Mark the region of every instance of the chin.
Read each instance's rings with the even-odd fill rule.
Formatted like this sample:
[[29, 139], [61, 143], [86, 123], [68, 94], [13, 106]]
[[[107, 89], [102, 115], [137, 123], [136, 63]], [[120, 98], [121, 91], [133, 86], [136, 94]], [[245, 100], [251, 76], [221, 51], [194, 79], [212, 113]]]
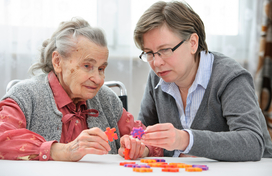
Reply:
[[170, 83], [174, 82], [174, 80], [167, 78], [162, 78], [164, 82]]
[[90, 99], [94, 98], [97, 93], [97, 92], [93, 93], [87, 93], [85, 97], [84, 98], [86, 97], [86, 101], [88, 99]]

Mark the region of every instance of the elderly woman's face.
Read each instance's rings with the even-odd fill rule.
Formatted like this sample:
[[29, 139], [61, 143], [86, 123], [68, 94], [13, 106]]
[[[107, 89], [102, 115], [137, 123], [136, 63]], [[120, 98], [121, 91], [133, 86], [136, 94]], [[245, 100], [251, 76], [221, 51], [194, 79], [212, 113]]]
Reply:
[[104, 83], [104, 77], [105, 79], [104, 73], [106, 66], [107, 68], [108, 51], [107, 47], [103, 47], [96, 44], [83, 37], [79, 37], [77, 41], [77, 45], [76, 47], [67, 58], [60, 57], [60, 66], [61, 68], [59, 72], [57, 68], [55, 71], [62, 86], [74, 103], [76, 103], [79, 101], [85, 101], [94, 97]]

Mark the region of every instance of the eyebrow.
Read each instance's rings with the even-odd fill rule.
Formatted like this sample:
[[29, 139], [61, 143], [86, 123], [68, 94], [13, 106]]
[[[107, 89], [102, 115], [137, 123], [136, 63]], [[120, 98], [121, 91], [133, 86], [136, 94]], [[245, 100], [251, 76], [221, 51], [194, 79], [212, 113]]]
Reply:
[[106, 66], [108, 65], [108, 62], [105, 62], [101, 65]]
[[90, 58], [86, 58], [82, 61], [87, 62], [95, 63], [98, 62], [94, 59]]
[[[94, 59], [90, 58], [87, 58], [82, 61], [86, 62], [90, 62], [94, 64], [98, 62]], [[104, 62], [101, 66], [107, 66], [108, 64], [108, 62]]]
[[[161, 48], [162, 49], [168, 45], [170, 44], [162, 44], [164, 45], [160, 45], [158, 48], [157, 46], [158, 50], [157, 50], [158, 52]], [[143, 50], [149, 50], [153, 52], [151, 49], [147, 48], [143, 48]], [[167, 48], [169, 48], [168, 46]]]

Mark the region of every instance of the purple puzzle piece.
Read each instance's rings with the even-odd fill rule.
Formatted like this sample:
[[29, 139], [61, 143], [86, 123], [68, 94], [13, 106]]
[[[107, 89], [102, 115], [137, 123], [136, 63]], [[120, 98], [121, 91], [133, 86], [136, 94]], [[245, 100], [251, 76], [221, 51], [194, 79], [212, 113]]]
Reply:
[[137, 137], [138, 139], [142, 139], [141, 138], [144, 133], [144, 129], [141, 127], [137, 128], [133, 127], [133, 131], [132, 129], [131, 134], [135, 139]]
[[150, 168], [150, 166], [145, 164], [141, 164], [139, 165], [137, 164], [132, 167], [134, 168]]
[[192, 165], [192, 167], [196, 167], [201, 168], [203, 171], [206, 170], [204, 171], [208, 170], [208, 166], [206, 165]]

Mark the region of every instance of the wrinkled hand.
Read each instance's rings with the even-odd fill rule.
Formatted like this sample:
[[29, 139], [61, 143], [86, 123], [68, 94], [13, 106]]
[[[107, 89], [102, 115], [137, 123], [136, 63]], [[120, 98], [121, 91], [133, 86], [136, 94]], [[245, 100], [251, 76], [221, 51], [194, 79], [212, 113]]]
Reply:
[[88, 129], [81, 132], [79, 136], [73, 141], [67, 144], [57, 143], [52, 144], [51, 149], [51, 156], [54, 160], [61, 161], [78, 161], [83, 158], [86, 154], [95, 154], [100, 155], [107, 154], [111, 149], [108, 143], [108, 138], [106, 134], [100, 129], [96, 127], [94, 128]]
[[164, 123], [160, 124], [157, 124], [152, 126], [148, 126], [145, 131], [145, 133], [142, 138], [142, 142], [148, 145], [159, 147], [170, 151], [175, 150], [185, 150], [189, 144], [189, 134], [185, 131], [176, 129], [171, 123]]
[[121, 147], [119, 148], [118, 152], [120, 156], [124, 157], [123, 151], [124, 153], [125, 148], [130, 149], [129, 157], [132, 159], [135, 159], [144, 157], [148, 156], [149, 150], [139, 139], [133, 137], [128, 135], [125, 135], [121, 137], [120, 140]]

